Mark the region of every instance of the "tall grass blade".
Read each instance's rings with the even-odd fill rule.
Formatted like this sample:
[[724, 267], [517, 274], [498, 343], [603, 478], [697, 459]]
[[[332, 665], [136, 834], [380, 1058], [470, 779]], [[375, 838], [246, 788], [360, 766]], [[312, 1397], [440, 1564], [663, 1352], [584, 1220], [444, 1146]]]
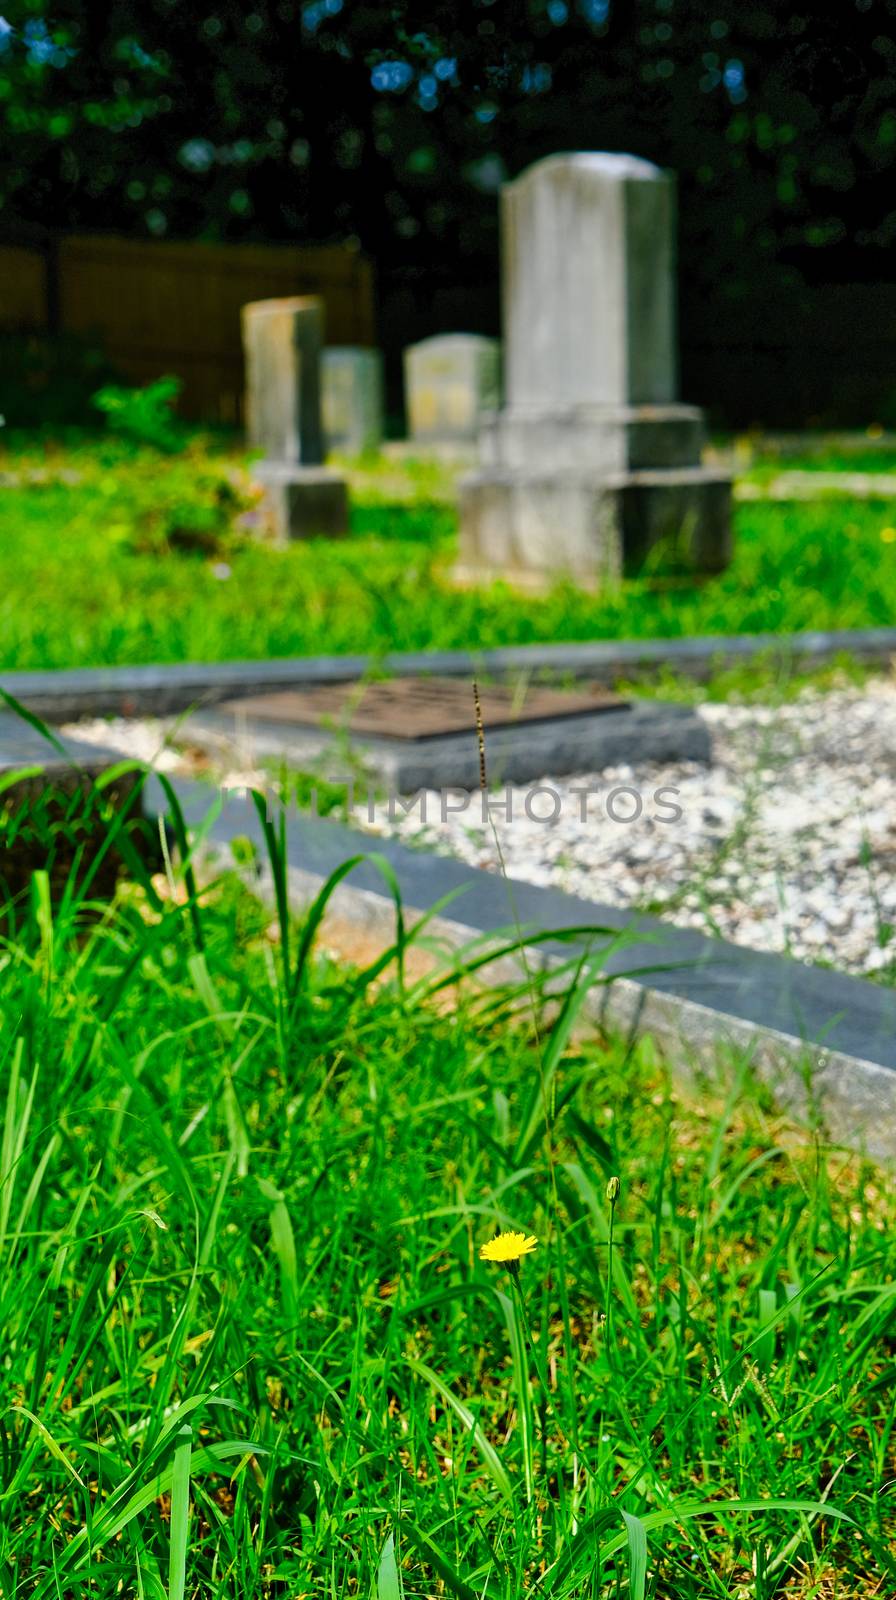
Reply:
[[403, 1600], [395, 1549], [394, 1533], [389, 1533], [380, 1556], [377, 1578], [377, 1600]]
[[57, 734], [41, 718], [31, 711], [7, 691], [0, 687], [0, 699], [19, 717], [52, 746], [54, 750], [68, 761], [72, 760], [71, 754]]
[[251, 790], [250, 795], [260, 823], [273, 883], [284, 975], [288, 975], [290, 967], [290, 924], [287, 867], [283, 835], [275, 829], [270, 816], [269, 799], [263, 792]]
[[173, 1457], [170, 1510], [170, 1551], [168, 1600], [183, 1600], [185, 1591], [187, 1552], [189, 1528], [192, 1439], [192, 1429], [188, 1424], [179, 1429]]
[[459, 1399], [430, 1367], [418, 1359], [407, 1356], [404, 1361], [419, 1376], [432, 1386], [471, 1434], [489, 1474], [504, 1498], [509, 1501], [513, 1499], [513, 1487], [496, 1450], [486, 1436], [471, 1410]]
[[[680, 1503], [636, 1518], [645, 1539], [649, 1533], [663, 1527], [707, 1516], [720, 1518], [733, 1513], [767, 1513], [775, 1511], [789, 1511], [801, 1514], [828, 1515], [855, 1527], [854, 1519], [846, 1513], [821, 1502], [769, 1498], [765, 1500], [727, 1500]], [[585, 1572], [590, 1561], [595, 1540], [617, 1515], [626, 1515], [620, 1505], [601, 1510], [586, 1523], [558, 1560], [545, 1571], [540, 1582], [548, 1594], [558, 1594], [575, 1574]], [[600, 1544], [601, 1556], [610, 1558], [632, 1548], [629, 1517], [625, 1516], [625, 1529]]]
[[270, 1214], [271, 1242], [279, 1267], [282, 1299], [289, 1323], [294, 1323], [298, 1319], [300, 1298], [296, 1244], [291, 1218], [283, 1195], [268, 1181], [260, 1178], [258, 1182], [260, 1190], [272, 1204]]
[[11, 1412], [23, 1416], [30, 1422], [41, 1438], [52, 1456], [66, 1471], [69, 1475], [81, 1488], [85, 1488], [82, 1478], [67, 1457], [59, 1444], [43, 1421], [34, 1412], [22, 1405], [15, 1405], [10, 1408]]
[[185, 888], [187, 892], [187, 906], [197, 950], [205, 950], [205, 938], [199, 906], [199, 893], [192, 858], [193, 852], [182, 807], [174, 787], [165, 773], [157, 771], [153, 774], [165, 793], [168, 811], [178, 849]]
[[495, 1293], [504, 1318], [510, 1345], [515, 1389], [517, 1400], [527, 1502], [531, 1502], [534, 1496], [535, 1480], [535, 1441], [525, 1334], [512, 1298], [497, 1289]]
[[621, 1508], [621, 1514], [624, 1522], [628, 1546], [629, 1588], [630, 1600], [644, 1600], [646, 1588], [648, 1542], [646, 1529], [642, 1520]]
[[449, 1590], [459, 1600], [482, 1600], [481, 1596], [458, 1572], [430, 1537], [420, 1531], [409, 1519], [405, 1518], [402, 1522], [403, 1531], [422, 1559], [428, 1564]]

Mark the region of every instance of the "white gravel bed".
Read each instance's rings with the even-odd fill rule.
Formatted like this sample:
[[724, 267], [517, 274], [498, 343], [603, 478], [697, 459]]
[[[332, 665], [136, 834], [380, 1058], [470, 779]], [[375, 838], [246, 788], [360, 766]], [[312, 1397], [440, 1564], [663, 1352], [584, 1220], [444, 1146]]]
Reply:
[[59, 730], [63, 735], [87, 744], [104, 747], [121, 756], [143, 762], [161, 772], [186, 777], [209, 776], [221, 787], [240, 790], [252, 788], [264, 789], [270, 782], [270, 773], [244, 760], [235, 750], [233, 764], [220, 764], [213, 769], [206, 753], [191, 745], [180, 732], [179, 719], [135, 718], [110, 717], [86, 719], [61, 726]]
[[[742, 944], [871, 975], [881, 974], [896, 956], [896, 794], [896, 681], [879, 677], [860, 687], [808, 693], [779, 707], [708, 704], [699, 710], [712, 729], [715, 762], [708, 768], [692, 763], [648, 764], [562, 778], [547, 775], [537, 784], [496, 789], [490, 800], [507, 874], [614, 905], [655, 910], [675, 923], [717, 933]], [[460, 798], [426, 794], [406, 817], [397, 805], [355, 806], [354, 818], [360, 825], [455, 855], [473, 866], [500, 870], [492, 824], [482, 818], [481, 796], [474, 794], [466, 811], [450, 812]], [[64, 731], [152, 760], [166, 739], [163, 723], [114, 721], [74, 724]], [[229, 787], [268, 783], [267, 775], [244, 763], [216, 776]], [[169, 770], [196, 771], [197, 755], [166, 750], [163, 763]]]

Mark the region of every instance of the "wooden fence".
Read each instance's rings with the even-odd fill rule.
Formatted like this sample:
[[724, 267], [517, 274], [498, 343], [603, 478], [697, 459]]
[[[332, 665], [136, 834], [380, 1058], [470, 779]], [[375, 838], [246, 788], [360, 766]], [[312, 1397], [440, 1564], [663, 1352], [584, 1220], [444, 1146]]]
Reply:
[[171, 372], [183, 381], [181, 408], [186, 416], [225, 423], [240, 421], [244, 383], [240, 331], [240, 307], [248, 301], [297, 294], [317, 294], [324, 300], [327, 343], [369, 345], [374, 342], [373, 274], [368, 259], [344, 247], [249, 246], [134, 241], [102, 236], [66, 236], [47, 251], [0, 247], [0, 328], [79, 334], [99, 344], [126, 382], [139, 385]]

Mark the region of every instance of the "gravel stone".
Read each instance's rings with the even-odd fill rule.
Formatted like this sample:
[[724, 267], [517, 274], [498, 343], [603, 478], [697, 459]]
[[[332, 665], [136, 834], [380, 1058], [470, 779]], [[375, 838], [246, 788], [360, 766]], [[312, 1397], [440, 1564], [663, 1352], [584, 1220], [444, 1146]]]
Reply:
[[[442, 817], [437, 794], [421, 794], [409, 815], [379, 804], [370, 822], [366, 803], [355, 808], [354, 823], [374, 833], [396, 835], [494, 872], [500, 870], [493, 825], [508, 874], [617, 906], [656, 911], [675, 923], [717, 933], [736, 942], [881, 978], [896, 970], [896, 679], [881, 676], [856, 687], [807, 692], [779, 706], [706, 703], [699, 711], [713, 733], [714, 761], [709, 769], [692, 762], [631, 766], [561, 777], [548, 774], [531, 785], [508, 786], [492, 799], [511, 802], [510, 821], [494, 803], [491, 822], [483, 819], [482, 797], [475, 793], [466, 810]], [[208, 758], [179, 745], [176, 723], [95, 719], [62, 730], [86, 741], [94, 740], [190, 776], [208, 766]], [[227, 787], [267, 786], [271, 777], [235, 757], [231, 769], [208, 773]], [[541, 795], [526, 815], [525, 796], [539, 786], [559, 795], [559, 810]], [[632, 795], [611, 795], [624, 787], [637, 790], [641, 811], [635, 821], [612, 820], [633, 811]], [[558, 811], [554, 821], [537, 821], [538, 809]]]

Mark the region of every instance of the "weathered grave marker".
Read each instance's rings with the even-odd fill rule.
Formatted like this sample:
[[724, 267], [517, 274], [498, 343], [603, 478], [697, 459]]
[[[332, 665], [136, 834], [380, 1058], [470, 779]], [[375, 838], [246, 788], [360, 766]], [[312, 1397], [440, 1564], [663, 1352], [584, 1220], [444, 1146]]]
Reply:
[[500, 342], [479, 335], [457, 333], [432, 337], [406, 348], [404, 352], [405, 393], [409, 436], [415, 442], [473, 444], [481, 415], [500, 403]]
[[246, 417], [249, 444], [262, 449], [265, 457], [254, 466], [255, 477], [264, 487], [278, 537], [285, 540], [319, 535], [340, 536], [348, 531], [348, 500], [345, 479], [324, 465], [325, 445], [321, 408], [321, 354], [323, 339], [323, 302], [312, 296], [252, 302], [242, 309], [242, 327], [246, 366]]
[[625, 155], [584, 153], [548, 157], [502, 190], [503, 308], [505, 328], [506, 400], [504, 409], [483, 420], [480, 432], [480, 470], [461, 484], [461, 575], [492, 569], [535, 582], [563, 572], [590, 584], [617, 576], [663, 542], [673, 544], [683, 565], [706, 572], [722, 569], [730, 557], [730, 478], [700, 465], [703, 413], [676, 400], [674, 177], [645, 161]]
[[324, 349], [322, 360], [322, 402], [324, 435], [327, 448], [350, 456], [378, 450], [383, 439], [383, 367], [381, 351], [369, 348], [343, 346]]

